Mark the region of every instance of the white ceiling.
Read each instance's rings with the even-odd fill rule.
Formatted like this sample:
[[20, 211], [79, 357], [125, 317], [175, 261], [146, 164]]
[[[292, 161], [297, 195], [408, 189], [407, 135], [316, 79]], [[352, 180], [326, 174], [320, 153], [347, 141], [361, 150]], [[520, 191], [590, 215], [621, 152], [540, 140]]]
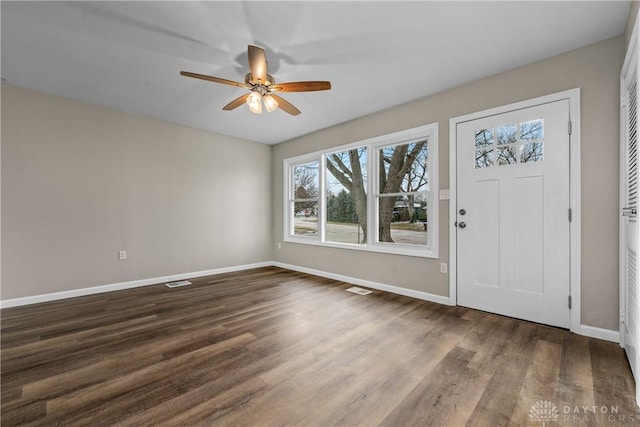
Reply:
[[[629, 1], [441, 2], [148, 2], [1, 2], [1, 73], [10, 84], [268, 144], [274, 144], [441, 91], [623, 33], [629, 6]], [[220, 110], [226, 103], [243, 94], [244, 89], [179, 76], [181, 69], [241, 81], [247, 71], [246, 45], [254, 44], [265, 48], [270, 72], [278, 82], [309, 80], [331, 80], [332, 90], [324, 92], [282, 94], [303, 112], [294, 118], [280, 110], [255, 116], [244, 106], [230, 112]]]

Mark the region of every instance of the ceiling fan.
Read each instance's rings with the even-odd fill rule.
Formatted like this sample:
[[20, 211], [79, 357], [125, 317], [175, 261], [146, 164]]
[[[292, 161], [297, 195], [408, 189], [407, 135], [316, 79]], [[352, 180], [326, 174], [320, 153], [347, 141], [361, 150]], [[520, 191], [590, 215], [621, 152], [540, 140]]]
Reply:
[[246, 74], [244, 83], [234, 81], [221, 78], [184, 71], [180, 71], [180, 75], [248, 89], [250, 92], [235, 99], [222, 108], [228, 111], [235, 109], [246, 102], [251, 112], [258, 114], [262, 112], [262, 103], [269, 113], [279, 107], [286, 112], [294, 116], [302, 113], [295, 106], [273, 92], [302, 92], [327, 90], [331, 89], [331, 83], [327, 81], [309, 81], [282, 83], [276, 84], [275, 78], [267, 73], [267, 63], [265, 53], [263, 49], [249, 44], [248, 49], [248, 58], [250, 72]]

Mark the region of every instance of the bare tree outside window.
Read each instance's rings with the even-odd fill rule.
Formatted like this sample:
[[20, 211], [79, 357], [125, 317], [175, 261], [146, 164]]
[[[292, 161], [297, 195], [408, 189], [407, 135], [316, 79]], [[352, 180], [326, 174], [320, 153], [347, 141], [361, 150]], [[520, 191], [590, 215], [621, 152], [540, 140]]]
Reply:
[[326, 155], [326, 163], [328, 172], [327, 179], [327, 218], [326, 237], [328, 241], [365, 244], [367, 237], [367, 202], [366, 187], [367, 151], [365, 146], [353, 149], [332, 153]]
[[481, 168], [488, 167], [493, 165], [493, 155], [494, 151], [493, 148], [494, 138], [492, 129], [484, 129], [475, 132], [475, 145], [476, 149], [475, 154], [475, 168]]
[[542, 161], [544, 156], [544, 144], [543, 140], [544, 136], [544, 129], [543, 118], [520, 123], [521, 138], [524, 142], [521, 149], [520, 163], [522, 163]]
[[[427, 168], [428, 150], [427, 139], [420, 141], [381, 148], [379, 152], [379, 186], [378, 207], [378, 242], [419, 244], [427, 245], [426, 226], [416, 227], [414, 218], [424, 213], [424, 219], [426, 224], [426, 189], [428, 185], [428, 172]], [[424, 232], [424, 236], [417, 239], [410, 237], [412, 232]], [[395, 226], [396, 233], [392, 233], [392, 222], [401, 222], [403, 227]], [[415, 203], [417, 195], [419, 202]]]
[[544, 124], [542, 118], [517, 123], [501, 125], [490, 129], [482, 129], [475, 132], [475, 169], [497, 166], [513, 165], [518, 163], [537, 162], [542, 161], [544, 156]]
[[426, 200], [424, 206], [420, 203], [421, 195], [416, 192], [426, 190], [428, 185], [428, 148], [425, 140], [425, 145], [421, 147], [415, 159], [412, 163], [407, 174], [407, 179], [403, 181], [400, 190], [407, 193], [408, 202], [409, 206], [416, 207], [416, 202], [421, 210], [411, 209], [407, 209], [407, 215], [410, 223], [415, 223], [417, 220], [422, 219], [426, 222], [426, 211], [424, 218], [421, 219], [422, 208], [426, 208]]

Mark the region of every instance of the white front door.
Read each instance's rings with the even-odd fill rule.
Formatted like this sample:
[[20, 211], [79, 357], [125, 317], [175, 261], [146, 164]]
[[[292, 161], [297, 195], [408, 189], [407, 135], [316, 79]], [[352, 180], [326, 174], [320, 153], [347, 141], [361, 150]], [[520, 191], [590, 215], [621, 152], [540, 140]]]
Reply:
[[638, 384], [640, 365], [640, 352], [638, 347], [640, 343], [640, 306], [638, 288], [638, 247], [639, 233], [637, 212], [638, 208], [639, 175], [638, 166], [638, 55], [637, 26], [636, 23], [621, 74], [621, 126], [620, 203], [621, 207], [620, 236], [620, 304], [621, 316], [620, 331], [621, 343], [624, 347], [636, 382], [636, 400], [640, 405], [640, 388]]
[[568, 328], [570, 324], [570, 204], [569, 159], [570, 149], [569, 100], [561, 100], [457, 124], [457, 234], [457, 301], [459, 305], [550, 325]]

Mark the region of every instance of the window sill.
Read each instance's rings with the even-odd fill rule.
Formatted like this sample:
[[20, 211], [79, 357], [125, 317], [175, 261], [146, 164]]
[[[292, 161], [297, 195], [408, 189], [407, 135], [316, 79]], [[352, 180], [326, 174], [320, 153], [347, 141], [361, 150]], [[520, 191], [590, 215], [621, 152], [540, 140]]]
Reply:
[[286, 236], [283, 242], [333, 248], [380, 253], [386, 254], [438, 259], [438, 252], [424, 247], [416, 248], [412, 246], [399, 244], [394, 244], [394, 248], [387, 245], [373, 246], [369, 246], [354, 244], [331, 242], [321, 242], [315, 238], [309, 237]]

